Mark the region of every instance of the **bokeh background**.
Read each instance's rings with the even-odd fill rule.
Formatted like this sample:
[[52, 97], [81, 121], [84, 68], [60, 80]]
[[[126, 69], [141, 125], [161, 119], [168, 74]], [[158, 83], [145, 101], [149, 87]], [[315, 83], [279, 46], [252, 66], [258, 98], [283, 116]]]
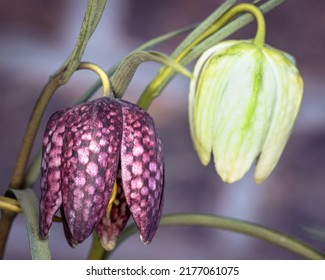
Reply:
[[[323, 237], [325, 230], [325, 97], [324, 93], [325, 79], [324, 55], [325, 51], [325, 2], [320, 0], [309, 1], [301, 0], [289, 1], [266, 15], [267, 31], [267, 42], [294, 55], [305, 82], [305, 92], [300, 114], [292, 136], [275, 171], [265, 183], [258, 185], [253, 184], [252, 171], [241, 181], [232, 185], [224, 184], [215, 172], [212, 164], [207, 167], [202, 167], [193, 148], [189, 133], [187, 103], [189, 80], [179, 76], [165, 89], [161, 97], [155, 101], [149, 111], [156, 121], [164, 146], [166, 165], [165, 213], [191, 212], [217, 214], [255, 222], [300, 238], [325, 252], [325, 241]], [[4, 192], [8, 185], [30, 113], [41, 90], [48, 78], [63, 62], [73, 48], [83, 17], [87, 1], [0, 0], [0, 9], [0, 192]], [[136, 47], [151, 38], [172, 30], [205, 19], [223, 0], [166, 0], [162, 1], [142, 0], [109, 0], [98, 28], [90, 41], [83, 60], [95, 62], [105, 68], [109, 68]], [[183, 227], [160, 228], [150, 246], [143, 246], [137, 234], [124, 242], [110, 257], [116, 259], [300, 259], [296, 255], [262, 241], [238, 234], [214, 229]], [[92, 72], [78, 71], [66, 86], [59, 89], [46, 112], [33, 152], [39, 148], [45, 122], [52, 112], [72, 104], [97, 78]], [[66, 244], [61, 224], [55, 223], [51, 229], [50, 242], [53, 259], [85, 259], [89, 249], [90, 239], [74, 250]], [[14, 221], [5, 256], [6, 259], [29, 259], [30, 255], [24, 221], [20, 214]], [[136, 74], [125, 96], [128, 100], [135, 101], [146, 85], [158, 70], [160, 65], [145, 62]], [[252, 23], [231, 38], [248, 38], [254, 36], [256, 25]], [[182, 37], [154, 48], [170, 54]], [[39, 195], [39, 186], [37, 182], [34, 187]]]

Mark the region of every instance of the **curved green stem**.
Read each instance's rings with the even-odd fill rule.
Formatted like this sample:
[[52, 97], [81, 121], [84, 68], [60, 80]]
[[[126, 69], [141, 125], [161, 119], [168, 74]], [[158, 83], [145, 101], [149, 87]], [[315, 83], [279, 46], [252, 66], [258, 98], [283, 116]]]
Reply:
[[17, 200], [9, 197], [1, 196], [0, 197], [0, 209], [13, 212], [14, 213], [21, 213], [22, 211], [22, 210]]
[[[200, 214], [166, 214], [161, 219], [160, 226], [193, 226], [206, 227], [227, 230], [240, 233], [266, 241], [295, 253], [307, 259], [314, 259], [323, 260], [325, 259], [325, 255], [304, 242], [293, 237], [276, 231], [256, 224], [235, 219], [212, 215]], [[119, 246], [125, 239], [138, 232], [136, 226], [132, 224], [123, 231], [116, 245]], [[106, 252], [102, 251], [102, 256], [98, 250], [97, 253], [97, 257], [107, 258], [111, 252]]]
[[232, 8], [226, 13], [206, 31], [206, 34], [202, 34], [202, 38], [199, 37], [197, 40], [198, 42], [194, 45], [196, 45], [201, 41], [202, 41], [213, 33], [217, 31], [234, 17], [238, 15], [239, 14], [247, 12], [248, 13], [252, 14], [255, 18], [257, 22], [257, 30], [254, 41], [257, 47], [263, 47], [265, 40], [265, 22], [264, 17], [261, 11], [255, 6], [251, 4], [240, 4]]
[[[242, 15], [223, 27], [225, 21], [232, 13], [228, 14], [231, 10], [236, 9], [239, 5], [230, 9], [221, 17], [217, 17], [215, 22], [212, 23], [204, 30], [181, 51], [176, 54], [175, 61], [185, 64], [196, 58], [202, 51], [202, 47], [200, 52], [195, 50], [205, 42], [206, 48], [220, 41], [241, 28], [253, 20], [253, 17], [249, 14]], [[172, 69], [163, 67], [156, 76], [146, 88], [138, 101], [138, 105], [144, 109], [147, 109], [164, 88], [168, 82], [172, 79], [174, 73]], [[255, 43], [259, 46], [264, 44], [265, 32], [265, 26], [264, 19], [261, 12], [253, 5], [254, 15], [258, 22], [258, 28], [255, 39]], [[269, 11], [284, 2], [286, 0], [271, 0], [260, 6], [260, 10], [264, 13]], [[211, 43], [210, 38], [213, 39]], [[239, 4], [242, 5], [246, 4]]]
[[258, 27], [257, 32], [255, 38], [255, 44], [261, 47], [264, 45], [265, 37], [265, 22], [264, 17], [261, 11], [255, 6], [251, 4], [240, 4], [231, 8], [205, 31], [182, 51], [175, 59], [175, 61], [180, 62], [194, 47], [214, 33], [230, 21], [231, 19], [239, 14], [247, 12], [252, 14], [256, 18]]
[[83, 69], [90, 70], [94, 71], [100, 78], [102, 84], [103, 90], [103, 96], [109, 96], [111, 89], [111, 87], [110, 82], [108, 76], [104, 70], [102, 68], [95, 64], [90, 62], [80, 62], [79, 67], [78, 65], [77, 70]]

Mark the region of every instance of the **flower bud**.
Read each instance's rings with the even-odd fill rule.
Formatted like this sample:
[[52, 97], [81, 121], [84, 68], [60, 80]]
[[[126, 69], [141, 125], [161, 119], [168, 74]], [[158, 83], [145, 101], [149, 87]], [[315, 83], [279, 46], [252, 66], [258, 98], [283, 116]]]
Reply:
[[299, 110], [303, 92], [303, 80], [291, 57], [287, 54], [269, 46], [258, 47], [251, 41], [237, 41], [233, 40], [220, 43], [206, 51], [197, 62], [194, 71], [194, 76], [190, 84], [189, 107], [189, 117], [191, 133], [194, 145], [202, 164], [208, 165], [212, 151], [216, 169], [223, 181], [230, 183], [240, 180], [250, 168], [253, 162], [257, 159], [257, 163], [254, 178], [256, 183], [261, 183], [269, 176], [275, 167], [280, 157], [291, 132]]

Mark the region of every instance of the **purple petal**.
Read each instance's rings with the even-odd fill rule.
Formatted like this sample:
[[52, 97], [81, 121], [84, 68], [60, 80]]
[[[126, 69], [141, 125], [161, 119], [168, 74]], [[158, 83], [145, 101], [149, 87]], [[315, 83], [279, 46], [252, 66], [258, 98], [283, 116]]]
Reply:
[[40, 235], [44, 240], [47, 236], [52, 223], [53, 217], [62, 203], [61, 184], [61, 172], [62, 156], [63, 134], [65, 130], [64, 118], [63, 116], [66, 110], [61, 110], [51, 115], [46, 127], [43, 140], [42, 160], [41, 167], [41, 190], [40, 213], [40, 218], [39, 222], [40, 226]]
[[121, 179], [119, 178], [117, 179], [118, 191], [116, 198], [117, 204], [113, 204], [111, 211], [108, 217], [105, 214], [100, 223], [99, 223], [97, 227], [97, 234], [104, 249], [110, 251], [114, 249], [117, 240], [121, 232], [124, 228], [130, 216], [130, 211], [126, 202], [125, 196], [123, 192]]
[[63, 225], [65, 235], [66, 239], [71, 247], [76, 247], [79, 243], [73, 237], [67, 223], [67, 219], [66, 219], [63, 207], [62, 205], [60, 208], [61, 217], [61, 221]]
[[161, 214], [164, 180], [164, 171], [163, 156], [161, 144], [158, 138], [154, 122], [150, 115], [136, 105], [121, 100], [123, 115], [123, 130], [121, 156], [122, 176], [124, 193], [132, 215], [141, 235], [141, 239], [146, 243], [151, 241], [157, 229], [160, 219]]
[[158, 145], [157, 162], [159, 162], [159, 164], [157, 164], [157, 169], [159, 169], [159, 173], [158, 170], [155, 177], [157, 181], [157, 184], [161, 186], [161, 192], [160, 196], [161, 198], [160, 203], [157, 210], [157, 214], [154, 218], [153, 227], [151, 228], [151, 232], [148, 237], [147, 241], [143, 240], [143, 241], [148, 243], [153, 239], [154, 235], [158, 228], [160, 220], [163, 210], [163, 203], [164, 183], [164, 164], [162, 148], [161, 140], [159, 138], [158, 141]]
[[[66, 129], [64, 135], [63, 156], [64, 154], [63, 167], [63, 171], [62, 192], [64, 216], [66, 220], [67, 227], [65, 231], [69, 243], [73, 245], [80, 243], [89, 236], [105, 214], [106, 208], [109, 200], [116, 176], [120, 156], [119, 151], [121, 143], [122, 125], [122, 113], [120, 104], [112, 98], [105, 97], [80, 105], [69, 110], [66, 114]], [[71, 234], [67, 234], [68, 230]]]

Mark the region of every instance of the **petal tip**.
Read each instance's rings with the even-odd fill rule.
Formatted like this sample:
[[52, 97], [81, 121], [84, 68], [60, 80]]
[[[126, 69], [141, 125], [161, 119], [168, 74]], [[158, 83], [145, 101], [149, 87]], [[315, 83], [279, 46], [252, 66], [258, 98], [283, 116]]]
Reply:
[[42, 230], [40, 228], [39, 233], [39, 239], [44, 240], [48, 239], [48, 232], [46, 233]]
[[269, 174], [259, 174], [262, 173], [257, 171], [259, 170], [256, 170], [254, 177], [254, 181], [256, 184], [260, 184], [264, 182], [269, 176], [271, 174], [267, 173]]
[[152, 241], [147, 238], [144, 238], [143, 235], [140, 234], [140, 239], [144, 244], [145, 245], [149, 245], [151, 242]]
[[106, 251], [110, 251], [114, 250], [116, 246], [116, 241], [118, 240], [114, 239], [109, 240], [108, 242], [106, 242], [102, 240], [100, 240], [100, 242], [102, 246]]

